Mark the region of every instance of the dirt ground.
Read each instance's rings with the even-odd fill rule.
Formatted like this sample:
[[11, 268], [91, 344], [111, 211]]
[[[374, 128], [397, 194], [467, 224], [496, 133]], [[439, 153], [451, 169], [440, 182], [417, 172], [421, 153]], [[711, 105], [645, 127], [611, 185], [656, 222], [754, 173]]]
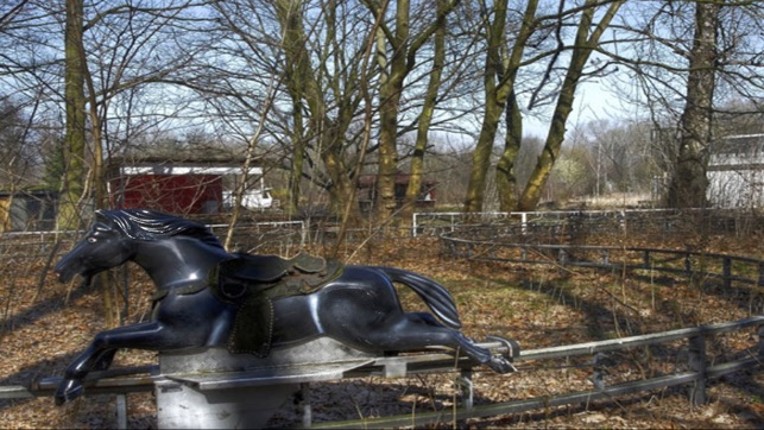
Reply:
[[[451, 259], [442, 253], [440, 242], [435, 237], [389, 241], [369, 241], [361, 250], [351, 245], [345, 250], [352, 263], [395, 266], [422, 273], [446, 285], [456, 299], [467, 336], [480, 340], [490, 333], [516, 339], [524, 350], [647, 333], [741, 319], [762, 312], [761, 292], [747, 290], [721, 291], [717, 288], [692, 285], [678, 276], [634, 276], [549, 266], [496, 265]], [[661, 390], [607, 400], [462, 422], [444, 421], [437, 428], [764, 428], [764, 376], [759, 369], [722, 378], [708, 385], [706, 405], [692, 406], [687, 399], [687, 387]], [[70, 359], [85, 347], [94, 334], [104, 329], [100, 294], [91, 287], [58, 284], [51, 274], [44, 279], [44, 289], [37, 288], [44, 262], [34, 260], [27, 276], [4, 280], [0, 287], [3, 323], [0, 341], [0, 386], [23, 384], [44, 376], [60, 375]], [[310, 391], [314, 422], [354, 419], [452, 409], [460, 399], [451, 373], [388, 380], [374, 377], [314, 385]], [[475, 369], [475, 405], [592, 390], [591, 362], [584, 360], [520, 362], [516, 374], [497, 375], [486, 369]], [[0, 428], [112, 428], [116, 425], [115, 396], [92, 394], [58, 408], [50, 397], [19, 400], [0, 400]], [[610, 355], [605, 382], [611, 384], [686, 369], [686, 352], [680, 342], [658, 350], [643, 349]], [[758, 236], [743, 237], [706, 237], [696, 240], [707, 250], [764, 259], [764, 246]], [[707, 352], [715, 359], [732, 358], [756, 351], [757, 333], [754, 329], [715, 338]], [[156, 428], [156, 410], [151, 392], [128, 395], [128, 424], [130, 428]], [[153, 288], [145, 277], [131, 277], [127, 323], [147, 319]], [[298, 407], [289, 402], [269, 422], [273, 428], [300, 425]], [[143, 351], [126, 351], [119, 353], [114, 366], [155, 363], [155, 354]], [[411, 292], [400, 289], [405, 308], [420, 310], [424, 306]], [[628, 246], [646, 245], [647, 239], [610, 237], [609, 241]], [[686, 248], [688, 243], [659, 238], [663, 248]], [[4, 261], [5, 269], [28, 261]]]

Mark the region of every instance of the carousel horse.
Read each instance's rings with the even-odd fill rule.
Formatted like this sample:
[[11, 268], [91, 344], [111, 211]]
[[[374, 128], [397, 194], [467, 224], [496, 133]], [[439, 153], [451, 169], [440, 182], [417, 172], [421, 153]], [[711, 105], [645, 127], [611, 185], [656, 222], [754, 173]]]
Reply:
[[[62, 404], [83, 394], [83, 380], [90, 371], [108, 369], [118, 348], [164, 351], [226, 346], [232, 353], [251, 353], [264, 358], [272, 348], [288, 347], [326, 336], [358, 350], [374, 353], [390, 353], [421, 350], [435, 346], [449, 347], [502, 374], [513, 369], [507, 359], [479, 346], [459, 331], [461, 325], [453, 298], [445, 288], [432, 280], [408, 271], [386, 267], [345, 265], [302, 254], [292, 259], [227, 252], [210, 230], [203, 225], [181, 218], [147, 210], [98, 210], [90, 230], [54, 268], [61, 282], [68, 282], [78, 273], [88, 282], [97, 273], [132, 261], [147, 272], [156, 288], [151, 320], [99, 332], [89, 345], [67, 368], [55, 395], [56, 403]], [[404, 284], [416, 292], [433, 313], [404, 312], [392, 282]]]

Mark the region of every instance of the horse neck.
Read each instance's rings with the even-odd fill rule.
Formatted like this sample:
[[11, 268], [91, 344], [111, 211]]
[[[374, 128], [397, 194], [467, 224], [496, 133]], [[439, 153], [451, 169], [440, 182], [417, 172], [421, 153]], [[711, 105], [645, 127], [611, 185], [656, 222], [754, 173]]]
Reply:
[[179, 237], [150, 241], [141, 241], [137, 247], [133, 261], [144, 269], [159, 289], [169, 289], [187, 286], [200, 282], [206, 282], [210, 270], [223, 260], [229, 259], [230, 255], [220, 248], [213, 247], [193, 238]]

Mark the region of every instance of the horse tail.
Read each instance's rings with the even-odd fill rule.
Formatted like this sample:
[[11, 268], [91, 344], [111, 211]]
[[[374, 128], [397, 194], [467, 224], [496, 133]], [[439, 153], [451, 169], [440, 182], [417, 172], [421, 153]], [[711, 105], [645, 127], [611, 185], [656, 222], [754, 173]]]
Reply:
[[417, 293], [422, 300], [427, 304], [430, 309], [446, 326], [457, 330], [461, 328], [461, 324], [454, 300], [450, 293], [441, 285], [433, 280], [415, 273], [399, 269], [387, 267], [378, 267], [379, 270], [389, 277], [392, 281], [401, 283], [407, 286]]

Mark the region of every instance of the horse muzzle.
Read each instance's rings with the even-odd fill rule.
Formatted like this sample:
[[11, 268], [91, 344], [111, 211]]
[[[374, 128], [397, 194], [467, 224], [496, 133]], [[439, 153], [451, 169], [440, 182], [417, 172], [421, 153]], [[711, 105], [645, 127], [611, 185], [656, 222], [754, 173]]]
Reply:
[[82, 265], [79, 258], [75, 258], [71, 255], [66, 255], [55, 265], [54, 271], [58, 276], [59, 282], [64, 283], [68, 283], [77, 275], [81, 275], [86, 278], [89, 278], [88, 270]]
[[74, 276], [79, 273], [70, 265], [62, 265], [63, 261], [57, 264], [54, 270], [58, 277], [59, 282], [64, 283], [68, 283]]

